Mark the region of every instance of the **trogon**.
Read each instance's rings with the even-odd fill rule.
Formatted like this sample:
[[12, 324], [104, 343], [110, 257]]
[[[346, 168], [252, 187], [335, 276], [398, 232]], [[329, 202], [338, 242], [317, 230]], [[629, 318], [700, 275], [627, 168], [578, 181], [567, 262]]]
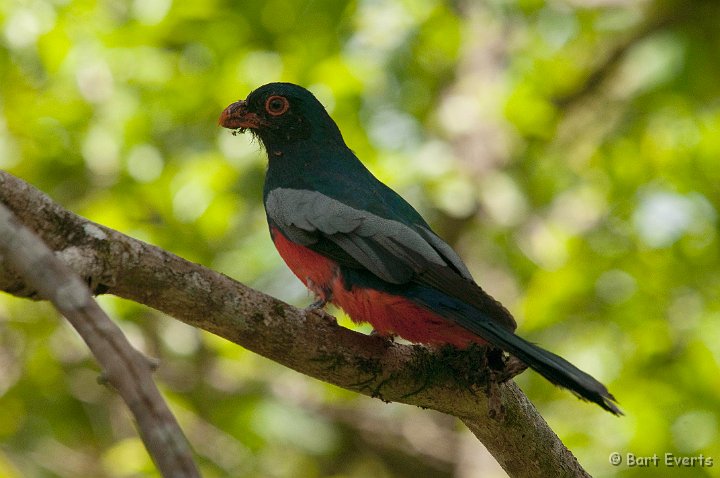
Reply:
[[399, 195], [376, 178], [346, 145], [339, 129], [320, 102], [306, 89], [292, 83], [271, 83], [255, 89], [246, 98], [230, 105], [222, 112], [219, 122], [223, 127], [243, 132], [249, 130], [263, 143], [269, 162], [264, 183], [263, 198], [271, 236], [279, 253], [292, 271], [316, 296], [318, 307], [330, 302], [341, 308], [356, 322], [369, 322], [376, 332], [385, 335], [396, 335], [415, 343], [434, 345], [450, 344], [463, 349], [474, 343], [489, 344], [512, 354], [554, 384], [561, 386], [615, 414], [622, 414], [605, 386], [564, 359], [515, 335], [516, 322], [508, 310], [479, 287], [458, 254], [434, 232], [417, 211]]

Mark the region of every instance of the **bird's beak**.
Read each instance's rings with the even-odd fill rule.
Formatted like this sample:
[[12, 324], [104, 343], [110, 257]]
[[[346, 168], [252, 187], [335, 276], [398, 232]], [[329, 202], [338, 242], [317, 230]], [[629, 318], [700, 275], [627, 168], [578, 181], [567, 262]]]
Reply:
[[218, 123], [221, 126], [230, 129], [256, 129], [263, 125], [264, 121], [256, 114], [247, 111], [247, 104], [245, 100], [239, 100], [225, 108], [221, 114]]

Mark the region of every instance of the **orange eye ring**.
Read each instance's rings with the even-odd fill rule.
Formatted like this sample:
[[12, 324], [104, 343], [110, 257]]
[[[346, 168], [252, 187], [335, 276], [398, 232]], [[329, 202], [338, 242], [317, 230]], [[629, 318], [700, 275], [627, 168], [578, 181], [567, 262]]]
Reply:
[[267, 98], [265, 105], [265, 109], [267, 113], [273, 116], [279, 116], [285, 113], [290, 107], [289, 102], [285, 97], [278, 95], [274, 95]]

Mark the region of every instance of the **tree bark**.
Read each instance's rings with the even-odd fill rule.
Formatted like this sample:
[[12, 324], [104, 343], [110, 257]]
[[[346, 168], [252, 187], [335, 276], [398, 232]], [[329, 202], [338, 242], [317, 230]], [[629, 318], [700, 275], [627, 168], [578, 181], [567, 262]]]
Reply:
[[152, 362], [134, 349], [117, 325], [108, 317], [91, 296], [90, 292], [80, 278], [52, 253], [43, 242], [21, 223], [5, 205], [0, 202], [0, 255], [41, 298], [48, 300], [65, 316], [84, 340], [103, 368], [103, 380], [115, 388], [135, 417], [140, 435], [163, 476], [177, 478], [195, 478], [200, 476], [192, 456], [187, 440], [151, 377]]
[[[364, 335], [339, 326], [326, 315], [301, 310], [239, 283], [224, 275], [76, 215], [62, 208], [38, 190], [5, 172], [0, 172], [0, 200], [29, 228], [36, 232], [64, 263], [89, 282], [94, 293], [111, 293], [152, 307], [188, 324], [213, 333], [308, 376], [385, 401], [399, 402], [440, 411], [462, 419], [511, 477], [582, 477], [589, 476], [550, 428], [524, 394], [512, 381], [491, 385], [480, 363], [469, 363], [465, 353], [432, 352], [423, 347], [393, 344], [380, 337]], [[37, 292], [16, 275], [0, 259], [0, 289], [21, 297], [38, 298]], [[489, 401], [486, 389], [492, 390]]]

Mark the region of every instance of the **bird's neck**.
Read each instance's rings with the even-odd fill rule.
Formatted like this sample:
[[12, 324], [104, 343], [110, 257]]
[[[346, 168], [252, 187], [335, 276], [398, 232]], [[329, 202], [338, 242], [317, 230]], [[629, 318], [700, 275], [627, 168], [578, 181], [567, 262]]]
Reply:
[[330, 182], [335, 178], [350, 174], [359, 167], [363, 168], [359, 161], [344, 143], [330, 142], [325, 141], [321, 144], [309, 140], [281, 145], [267, 145], [266, 149], [268, 157], [268, 168], [266, 173], [264, 191], [266, 196], [274, 188], [311, 189], [316, 190], [323, 189], [324, 184]]

